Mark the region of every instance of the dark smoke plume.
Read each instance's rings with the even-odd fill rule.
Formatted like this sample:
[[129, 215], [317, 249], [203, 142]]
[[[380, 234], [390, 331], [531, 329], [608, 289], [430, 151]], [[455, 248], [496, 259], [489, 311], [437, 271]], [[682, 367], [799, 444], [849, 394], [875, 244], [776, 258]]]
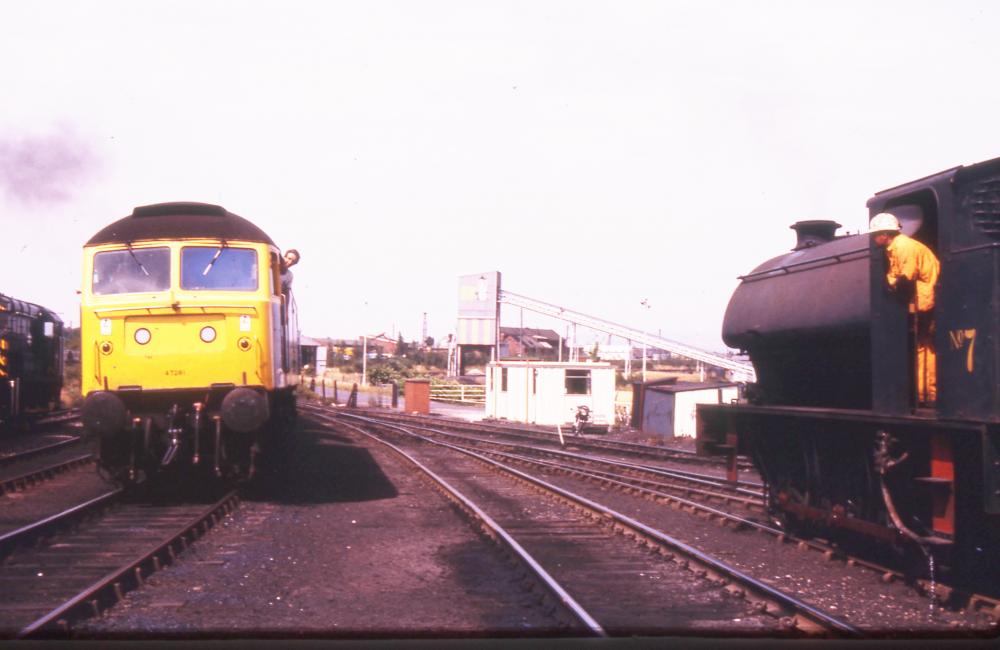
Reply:
[[70, 198], [95, 167], [96, 159], [89, 146], [71, 132], [64, 129], [59, 132], [43, 136], [30, 136], [17, 139], [0, 137], [0, 188], [7, 196], [20, 202], [37, 204], [62, 202]]

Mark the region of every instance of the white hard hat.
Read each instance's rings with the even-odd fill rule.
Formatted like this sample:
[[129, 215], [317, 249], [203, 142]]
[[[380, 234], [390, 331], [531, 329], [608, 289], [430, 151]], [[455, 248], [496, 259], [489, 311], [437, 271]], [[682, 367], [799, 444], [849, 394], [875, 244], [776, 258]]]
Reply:
[[871, 218], [868, 232], [871, 233], [893, 231], [898, 232], [902, 229], [897, 218], [891, 213], [884, 212], [877, 214]]

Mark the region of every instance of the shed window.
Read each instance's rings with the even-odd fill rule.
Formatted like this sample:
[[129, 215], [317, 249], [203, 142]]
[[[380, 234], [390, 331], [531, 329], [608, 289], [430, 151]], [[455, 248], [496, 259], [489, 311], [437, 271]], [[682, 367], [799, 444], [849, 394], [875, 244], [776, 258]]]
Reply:
[[576, 394], [589, 395], [591, 392], [591, 370], [575, 370], [569, 369], [565, 371], [565, 386], [566, 394]]
[[508, 388], [508, 368], [501, 368], [501, 392], [507, 392]]

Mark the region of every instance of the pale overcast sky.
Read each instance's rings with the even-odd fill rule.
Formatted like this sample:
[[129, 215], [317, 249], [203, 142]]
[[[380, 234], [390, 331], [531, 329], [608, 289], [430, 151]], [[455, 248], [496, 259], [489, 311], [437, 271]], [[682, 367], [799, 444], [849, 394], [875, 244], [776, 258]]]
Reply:
[[[283, 248], [297, 247], [303, 255], [294, 280], [304, 335], [348, 337], [385, 330], [416, 339], [426, 311], [430, 335], [439, 339], [455, 329], [458, 275], [499, 269], [507, 290], [721, 351], [720, 324], [737, 276], [794, 245], [791, 222], [828, 217], [857, 232], [867, 221], [865, 202], [874, 192], [941, 170], [999, 156], [1000, 2], [804, 2], [798, 1], [524, 2], [264, 2], [0, 1], [0, 292], [49, 306], [77, 324], [82, 244], [101, 228], [143, 204], [180, 200], [216, 203], [258, 224]], [[525, 325], [548, 328], [555, 324], [526, 314]], [[504, 319], [516, 326], [519, 314], [507, 308]]]

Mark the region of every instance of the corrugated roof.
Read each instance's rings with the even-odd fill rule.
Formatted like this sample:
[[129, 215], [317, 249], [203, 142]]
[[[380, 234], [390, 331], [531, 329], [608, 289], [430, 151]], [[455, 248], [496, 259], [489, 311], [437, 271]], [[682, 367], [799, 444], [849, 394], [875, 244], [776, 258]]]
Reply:
[[648, 389], [658, 392], [671, 393], [687, 392], [701, 390], [709, 390], [734, 387], [738, 385], [733, 382], [707, 382], [703, 383], [695, 382], [681, 382], [683, 383], [656, 385], [647, 385]]

